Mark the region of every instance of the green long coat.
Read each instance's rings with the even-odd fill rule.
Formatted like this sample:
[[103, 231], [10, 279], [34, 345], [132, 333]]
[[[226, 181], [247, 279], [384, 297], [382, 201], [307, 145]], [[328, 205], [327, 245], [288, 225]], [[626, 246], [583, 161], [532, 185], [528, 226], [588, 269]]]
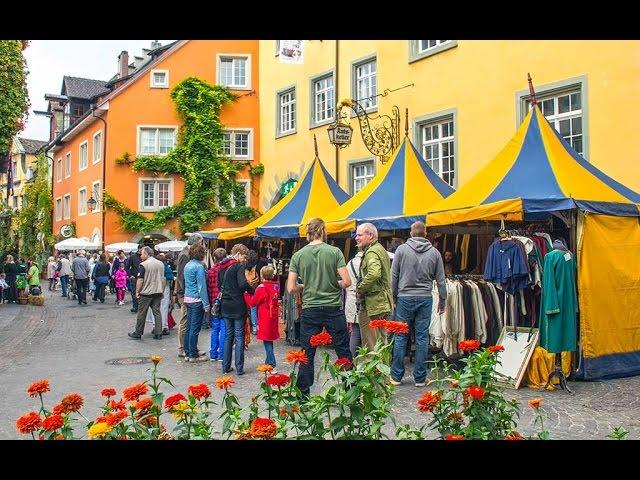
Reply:
[[357, 287], [357, 292], [365, 296], [365, 304], [368, 316], [374, 318], [389, 314], [393, 309], [393, 303], [390, 280], [390, 260], [387, 252], [381, 244], [376, 241], [365, 248], [363, 257], [360, 266], [360, 272], [361, 280]]
[[548, 351], [554, 353], [576, 350], [576, 336], [577, 326], [576, 322], [577, 304], [576, 286], [575, 282], [576, 270], [575, 258], [573, 254], [561, 250], [555, 249], [545, 255], [544, 259], [542, 283], [542, 296], [540, 314], [540, 345]]

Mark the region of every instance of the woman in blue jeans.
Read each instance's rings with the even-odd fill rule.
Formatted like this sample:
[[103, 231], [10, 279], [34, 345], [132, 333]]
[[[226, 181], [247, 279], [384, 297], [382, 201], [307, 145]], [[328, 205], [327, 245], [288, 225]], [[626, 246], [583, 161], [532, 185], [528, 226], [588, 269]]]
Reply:
[[207, 289], [206, 280], [206, 271], [203, 262], [205, 255], [205, 248], [200, 244], [193, 244], [189, 250], [189, 260], [184, 269], [184, 303], [187, 309], [187, 324], [184, 335], [185, 362], [191, 362], [208, 361], [207, 357], [199, 357], [197, 345], [198, 341], [198, 336], [202, 326], [203, 317], [205, 312], [209, 312], [210, 306]]

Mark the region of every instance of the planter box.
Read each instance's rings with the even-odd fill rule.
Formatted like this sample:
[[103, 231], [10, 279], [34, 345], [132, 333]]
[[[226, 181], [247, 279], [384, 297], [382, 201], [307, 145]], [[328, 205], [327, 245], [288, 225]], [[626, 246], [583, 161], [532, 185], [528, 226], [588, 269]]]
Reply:
[[29, 304], [37, 306], [43, 306], [45, 302], [45, 297], [42, 295], [29, 295], [28, 300]]

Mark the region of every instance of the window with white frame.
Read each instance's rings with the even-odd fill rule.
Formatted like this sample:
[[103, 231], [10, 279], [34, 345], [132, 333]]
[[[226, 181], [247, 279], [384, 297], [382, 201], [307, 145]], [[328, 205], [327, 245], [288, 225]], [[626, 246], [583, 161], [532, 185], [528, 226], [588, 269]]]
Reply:
[[372, 109], [377, 107], [377, 63], [375, 58], [365, 62], [354, 65], [355, 91], [356, 100], [366, 109]]
[[55, 217], [56, 221], [60, 221], [62, 218], [62, 198], [58, 198], [56, 199], [55, 210]]
[[218, 63], [219, 73], [218, 84], [231, 88], [248, 88], [249, 85], [248, 56], [221, 56]]
[[71, 200], [71, 196], [70, 194], [66, 194], [63, 198], [63, 218], [65, 219], [69, 219], [70, 217], [71, 206], [70, 202]]
[[374, 160], [356, 163], [351, 165], [351, 194], [353, 195], [357, 193], [373, 178], [375, 173], [374, 168]]
[[102, 132], [97, 132], [93, 137], [93, 164], [97, 163], [101, 160], [102, 154]]
[[176, 136], [176, 127], [139, 127], [139, 155], [165, 155], [175, 146]]
[[[550, 123], [571, 146], [575, 150], [580, 154], [584, 156], [583, 128], [582, 121], [583, 114], [582, 105], [582, 97], [580, 89], [576, 89], [548, 96], [542, 96], [536, 98], [539, 108], [543, 114]], [[526, 102], [529, 110], [532, 106], [530, 99]]]
[[294, 88], [278, 94], [278, 106], [279, 104], [278, 113], [278, 134], [284, 134], [294, 132], [296, 131], [296, 95], [295, 88]]
[[19, 203], [19, 197], [16, 195], [15, 195], [12, 197], [13, 201], [13, 209], [16, 210], [18, 209]]
[[152, 211], [173, 205], [172, 180], [162, 180], [142, 179], [140, 182], [140, 210], [145, 211]]
[[334, 98], [334, 83], [333, 74], [313, 81], [313, 104], [312, 123], [319, 123], [333, 120], [334, 116], [335, 101]]
[[418, 40], [418, 53], [423, 53], [434, 49], [443, 44], [451, 42], [451, 40]]
[[71, 176], [71, 153], [67, 153], [65, 157], [65, 178], [67, 178]]
[[88, 142], [85, 141], [80, 145], [79, 150], [79, 171], [81, 171], [87, 168], [88, 168]]
[[168, 70], [152, 70], [150, 74], [151, 78], [151, 88], [168, 88]]
[[252, 154], [251, 130], [225, 130], [223, 133], [223, 155], [232, 159], [251, 159], [253, 155]]
[[86, 187], [83, 187], [79, 189], [78, 205], [78, 215], [86, 215], [87, 211], [87, 191]]
[[236, 183], [236, 188], [222, 196], [221, 194], [219, 185], [217, 195], [217, 202], [221, 210], [226, 211], [238, 207], [250, 205], [250, 196], [251, 180], [238, 180]]
[[455, 163], [455, 137], [453, 117], [448, 117], [436, 121], [420, 125], [420, 133], [422, 153], [424, 158], [429, 166], [434, 172], [450, 185], [454, 186], [456, 172]]
[[95, 206], [93, 212], [91, 213], [95, 213], [100, 211], [101, 199], [100, 180], [92, 182], [92, 190], [91, 197], [96, 200]]
[[61, 182], [62, 180], [62, 159], [60, 158], [58, 158], [56, 162], [56, 168], [57, 182]]

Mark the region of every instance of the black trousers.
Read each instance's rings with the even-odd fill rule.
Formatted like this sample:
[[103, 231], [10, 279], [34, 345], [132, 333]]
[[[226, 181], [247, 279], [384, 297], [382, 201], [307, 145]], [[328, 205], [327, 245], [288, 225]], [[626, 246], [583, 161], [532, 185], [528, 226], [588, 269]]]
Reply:
[[300, 320], [300, 342], [309, 360], [308, 364], [301, 364], [297, 381], [297, 386], [304, 395], [309, 395], [314, 379], [314, 360], [316, 348], [311, 346], [310, 341], [311, 337], [321, 332], [324, 327], [331, 336], [333, 341], [333, 346], [339, 358], [347, 358], [352, 361], [352, 357], [349, 346], [349, 337], [347, 331], [346, 318], [342, 307], [334, 306], [329, 307], [317, 307], [303, 308]]
[[77, 291], [78, 301], [79, 304], [84, 303], [86, 303], [86, 295], [88, 288], [89, 284], [89, 280], [88, 278], [86, 279], [75, 279]]

